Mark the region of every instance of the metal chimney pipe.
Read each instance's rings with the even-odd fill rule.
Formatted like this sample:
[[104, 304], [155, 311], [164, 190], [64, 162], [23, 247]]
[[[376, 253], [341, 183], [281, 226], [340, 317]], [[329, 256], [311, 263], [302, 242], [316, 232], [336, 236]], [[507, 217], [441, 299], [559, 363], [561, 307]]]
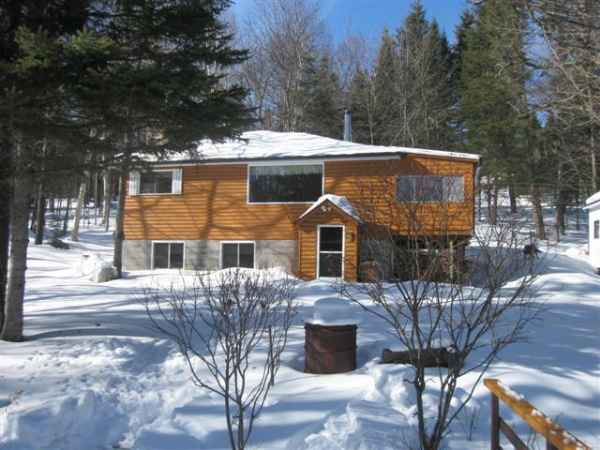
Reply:
[[345, 110], [344, 119], [344, 131], [343, 140], [348, 142], [352, 142], [352, 118], [351, 111], [347, 110]]

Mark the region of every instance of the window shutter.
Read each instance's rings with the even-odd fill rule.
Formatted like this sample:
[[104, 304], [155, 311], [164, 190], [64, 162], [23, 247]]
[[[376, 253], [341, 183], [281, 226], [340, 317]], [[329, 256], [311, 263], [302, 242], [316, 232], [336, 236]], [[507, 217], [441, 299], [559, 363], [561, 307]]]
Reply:
[[130, 172], [129, 181], [128, 191], [129, 195], [138, 195], [140, 191], [140, 173], [136, 171], [137, 172]]
[[182, 192], [182, 169], [180, 168], [178, 169], [174, 169], [173, 171], [172, 186], [172, 193], [175, 194], [181, 194]]

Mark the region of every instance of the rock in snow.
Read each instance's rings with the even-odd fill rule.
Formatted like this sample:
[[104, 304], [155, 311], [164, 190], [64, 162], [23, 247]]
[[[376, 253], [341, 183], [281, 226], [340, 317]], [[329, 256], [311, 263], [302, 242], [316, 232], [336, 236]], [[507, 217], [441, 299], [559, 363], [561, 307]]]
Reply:
[[116, 278], [116, 270], [112, 264], [104, 259], [98, 254], [83, 254], [80, 268], [81, 274], [87, 277], [91, 281], [99, 283], [107, 282]]

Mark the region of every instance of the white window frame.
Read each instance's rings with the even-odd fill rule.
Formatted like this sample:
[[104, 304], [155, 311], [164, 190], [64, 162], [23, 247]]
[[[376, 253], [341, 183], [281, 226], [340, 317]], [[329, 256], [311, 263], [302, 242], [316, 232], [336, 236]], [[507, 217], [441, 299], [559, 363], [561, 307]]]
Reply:
[[[141, 181], [142, 171], [136, 171], [129, 175], [131, 179], [133, 173], [136, 173], [138, 178], [138, 187], [137, 185], [138, 192], [133, 194], [130, 192], [127, 193], [131, 196], [164, 196], [183, 195], [183, 168], [158, 168], [150, 170], [150, 172], [172, 172], [171, 187], [172, 191], [168, 193], [143, 193], [139, 192], [141, 185]], [[175, 192], [174, 188], [177, 178], [177, 173], [179, 173], [179, 190]]]
[[[346, 230], [346, 226], [342, 224], [323, 224], [321, 225], [317, 225], [317, 237], [316, 260], [316, 278], [323, 280], [345, 280], [345, 246]], [[320, 232], [321, 228], [342, 228], [342, 251], [341, 251], [342, 258], [341, 277], [320, 277], [320, 256], [321, 252], [320, 247]], [[323, 253], [337, 254], [341, 253], [339, 251], [324, 251]]]
[[[219, 269], [223, 270], [223, 244], [253, 244], [253, 269], [257, 269], [256, 258], [256, 241], [250, 240], [223, 240], [225, 241], [220, 241], [219, 246]], [[237, 260], [238, 266], [239, 269], [239, 247], [238, 250], [238, 262]]]
[[321, 189], [321, 193], [320, 197], [324, 195], [325, 191], [325, 162], [322, 160], [304, 160], [300, 161], [297, 160], [293, 161], [287, 161], [279, 162], [275, 161], [261, 162], [255, 162], [247, 164], [246, 175], [246, 203], [249, 205], [266, 205], [289, 204], [311, 204], [315, 201], [289, 202], [250, 202], [250, 173], [251, 167], [268, 166], [274, 166], [278, 167], [281, 166], [304, 165], [321, 165], [322, 169]]
[[[152, 241], [151, 256], [151, 270], [185, 270], [186, 252], [186, 246], [185, 241], [163, 240]], [[182, 268], [165, 268], [155, 269], [154, 262], [154, 248], [156, 243], [160, 244], [183, 244], [183, 264]], [[168, 262], [170, 267], [171, 246], [169, 245], [168, 258]]]

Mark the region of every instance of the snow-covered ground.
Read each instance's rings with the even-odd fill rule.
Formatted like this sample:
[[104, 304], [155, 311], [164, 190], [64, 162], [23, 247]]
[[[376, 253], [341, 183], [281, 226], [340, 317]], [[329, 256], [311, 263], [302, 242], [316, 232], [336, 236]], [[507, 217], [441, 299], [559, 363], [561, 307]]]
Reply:
[[[27, 341], [18, 344], [0, 343], [0, 450], [64, 450], [124, 448], [142, 450], [224, 449], [228, 447], [221, 400], [191, 384], [185, 363], [172, 344], [155, 334], [139, 301], [143, 288], [157, 282], [168, 283], [174, 275], [169, 272], [135, 272], [122, 279], [100, 284], [92, 282], [82, 275], [82, 253], [97, 253], [109, 259], [112, 251], [110, 234], [93, 228], [82, 230], [81, 241], [68, 250], [57, 250], [46, 245], [30, 247], [25, 312]], [[336, 293], [332, 286], [319, 280], [299, 284], [299, 313], [281, 371], [251, 440], [251, 448], [299, 450], [356, 449], [366, 450], [404, 448], [415, 439], [408, 431], [414, 422], [414, 396], [405, 381], [406, 366], [380, 366], [375, 361], [383, 347], [396, 347], [380, 322], [363, 314], [359, 327], [359, 369], [348, 374], [319, 376], [302, 373], [304, 337], [303, 320], [313, 315], [313, 302]], [[585, 232], [571, 232], [562, 243], [548, 248], [542, 277], [537, 281], [537, 297], [547, 305], [541, 319], [529, 328], [529, 342], [517, 344], [504, 352], [489, 373], [532, 401], [534, 405], [593, 447], [600, 447], [600, 279], [586, 262]], [[447, 445], [451, 448], [489, 448], [489, 392], [481, 385], [466, 415], [456, 423]], [[532, 435], [524, 423], [504, 410], [501, 414], [506, 415], [524, 440]], [[475, 375], [462, 380], [467, 390]]]

